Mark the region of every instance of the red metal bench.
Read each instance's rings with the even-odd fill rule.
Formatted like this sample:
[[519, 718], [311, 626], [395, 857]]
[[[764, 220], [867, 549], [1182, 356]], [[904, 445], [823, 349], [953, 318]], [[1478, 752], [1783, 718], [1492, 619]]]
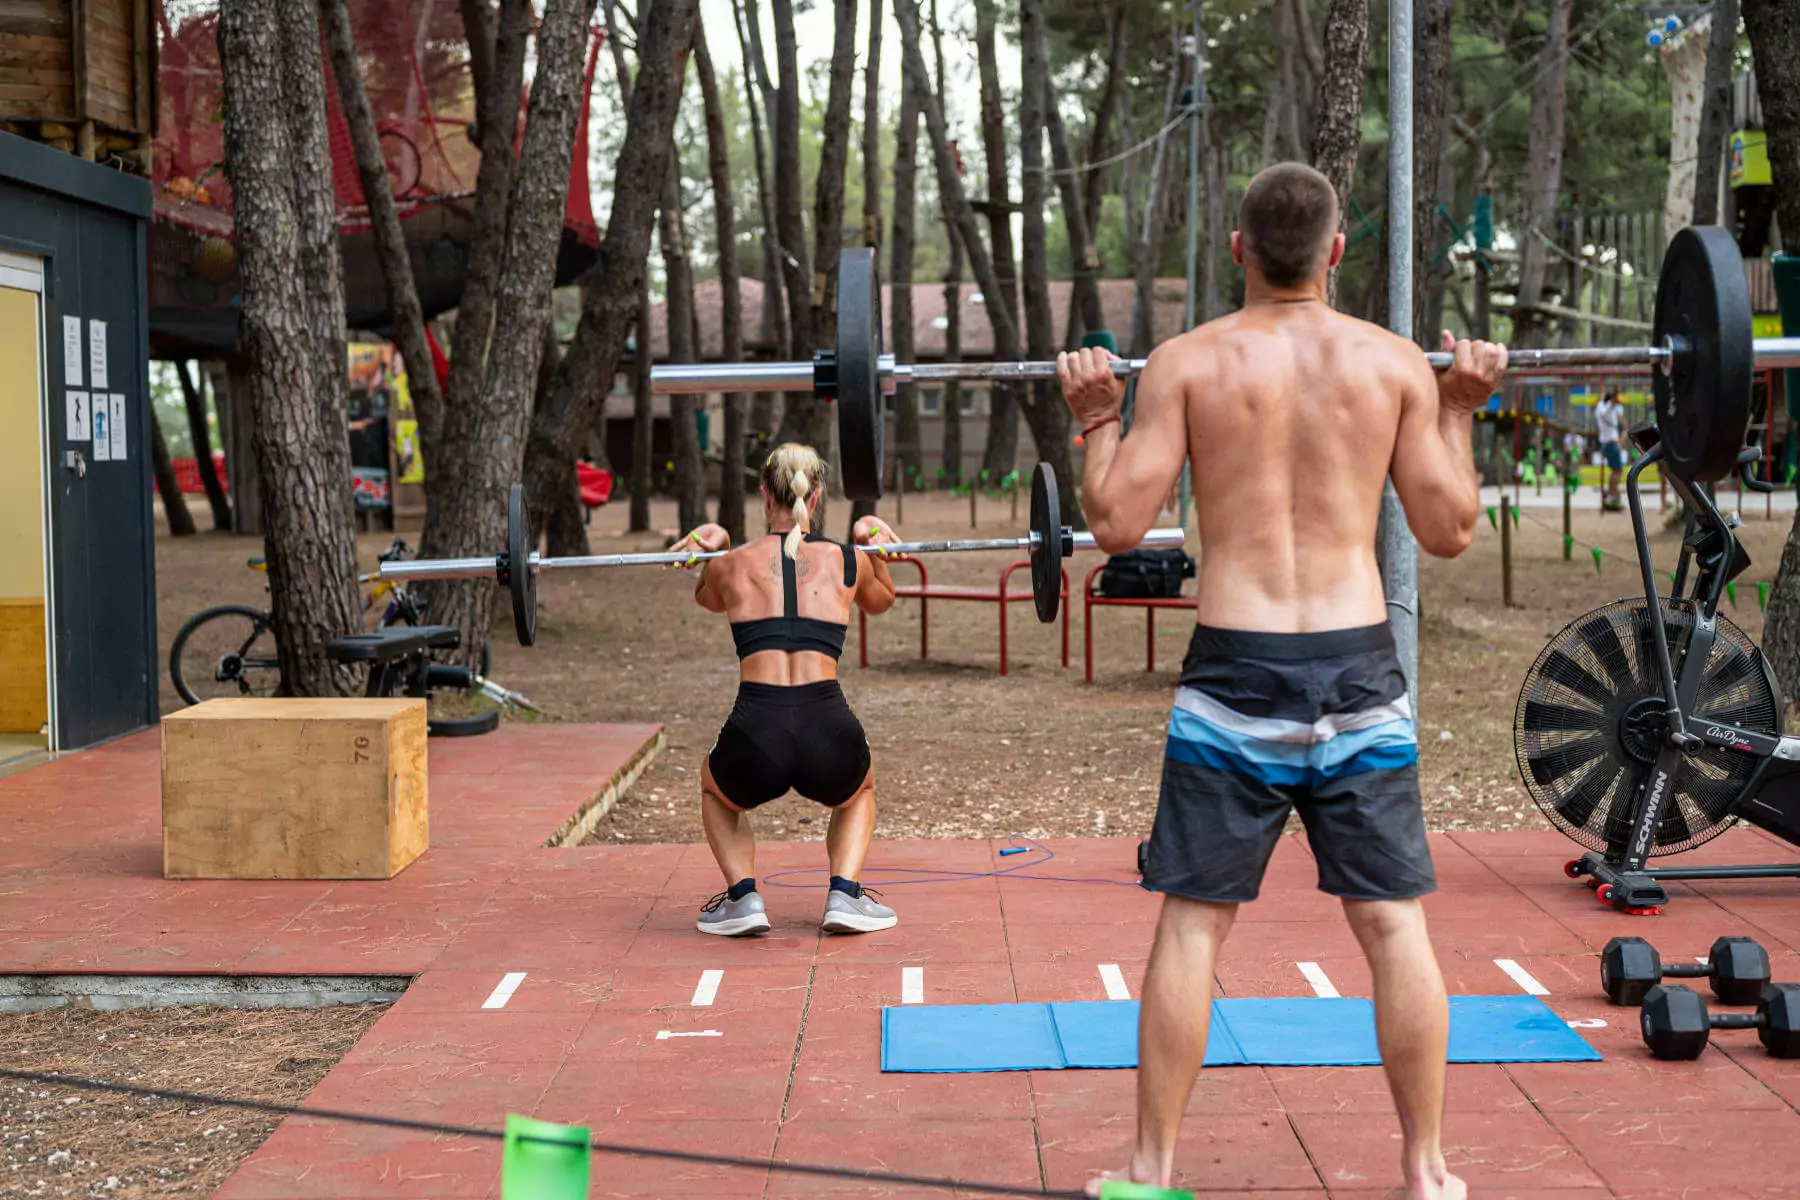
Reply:
[[[1008, 611], [1009, 603], [1032, 600], [1032, 590], [1008, 591], [1009, 580], [1017, 570], [1030, 568], [1029, 560], [1015, 562], [1002, 569], [997, 588], [929, 586], [926, 564], [917, 557], [898, 555], [888, 560], [890, 566], [905, 562], [918, 570], [920, 581], [917, 586], [896, 586], [895, 595], [901, 598], [916, 598], [920, 600], [921, 660], [929, 656], [929, 605], [932, 600], [980, 601], [997, 604], [999, 609], [999, 641], [1000, 675], [1007, 675], [1009, 666]], [[1061, 601], [1060, 610], [1062, 667], [1069, 666], [1069, 578], [1065, 569], [1061, 579]], [[867, 632], [867, 616], [858, 610], [859, 628], [860, 666], [868, 667]]]
[[1154, 671], [1155, 655], [1154, 613], [1158, 609], [1197, 609], [1197, 599], [1193, 597], [1143, 598], [1113, 598], [1094, 595], [1094, 580], [1107, 564], [1103, 560], [1092, 568], [1085, 577], [1083, 587], [1084, 613], [1084, 654], [1085, 682], [1091, 683], [1093, 679], [1093, 653], [1092, 612], [1095, 607], [1113, 606], [1143, 608], [1146, 612], [1146, 672]]

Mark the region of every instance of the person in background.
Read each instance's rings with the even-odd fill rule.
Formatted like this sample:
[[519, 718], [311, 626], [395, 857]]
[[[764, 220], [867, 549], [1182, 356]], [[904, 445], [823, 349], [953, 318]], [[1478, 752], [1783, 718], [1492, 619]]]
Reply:
[[1624, 429], [1624, 409], [1616, 389], [1609, 389], [1595, 407], [1595, 421], [1597, 438], [1605, 470], [1603, 497], [1603, 508], [1608, 511], [1618, 511], [1623, 508], [1619, 493], [1625, 462], [1622, 440]]

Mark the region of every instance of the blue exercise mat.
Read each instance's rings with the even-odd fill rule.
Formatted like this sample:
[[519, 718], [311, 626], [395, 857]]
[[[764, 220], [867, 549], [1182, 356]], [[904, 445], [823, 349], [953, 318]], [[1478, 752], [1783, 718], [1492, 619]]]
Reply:
[[[971, 1006], [902, 1006], [883, 1009], [882, 1070], [892, 1072], [961, 1072], [1136, 1067], [1138, 1004], [1129, 1000]], [[1214, 1000], [1206, 1066], [1247, 1065], [1285, 1066], [1379, 1064], [1371, 1001], [1354, 998], [1248, 998]], [[1601, 1056], [1537, 997], [1517, 996], [1451, 996], [1449, 1058], [1451, 1062], [1598, 1061]]]

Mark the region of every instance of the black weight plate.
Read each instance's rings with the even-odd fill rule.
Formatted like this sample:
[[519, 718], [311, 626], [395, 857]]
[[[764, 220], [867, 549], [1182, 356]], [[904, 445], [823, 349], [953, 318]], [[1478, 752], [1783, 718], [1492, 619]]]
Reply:
[[1652, 343], [1660, 347], [1669, 336], [1687, 348], [1664, 367], [1652, 372], [1656, 419], [1669, 470], [1689, 481], [1714, 482], [1733, 474], [1750, 417], [1754, 346], [1754, 332], [1743, 260], [1733, 236], [1717, 226], [1689, 226], [1677, 232], [1667, 249], [1658, 284]]
[[530, 559], [535, 543], [522, 484], [514, 483], [509, 490], [507, 515], [508, 535], [508, 580], [516, 634], [521, 645], [530, 646], [535, 643], [537, 614], [535, 588], [535, 578]]
[[1038, 462], [1032, 477], [1029, 514], [1032, 545], [1029, 552], [1035, 607], [1039, 620], [1044, 623], [1053, 623], [1059, 613], [1062, 585], [1062, 565], [1066, 550], [1061, 528], [1059, 494], [1054, 472], [1047, 463]]
[[881, 352], [880, 295], [872, 247], [842, 250], [839, 263], [836, 361], [839, 452], [845, 495], [853, 500], [876, 501], [882, 493], [883, 433], [883, 398], [879, 369]]

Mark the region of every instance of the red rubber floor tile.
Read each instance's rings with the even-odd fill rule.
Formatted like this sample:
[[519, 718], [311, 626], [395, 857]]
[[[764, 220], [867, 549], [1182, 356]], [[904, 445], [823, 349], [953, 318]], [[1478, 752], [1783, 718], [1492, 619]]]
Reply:
[[619, 1121], [641, 1123], [726, 1120], [779, 1121], [788, 1088], [789, 1062], [771, 1061], [728, 1071], [698, 1071], [684, 1075], [671, 1071], [669, 1062], [654, 1060], [592, 1060], [575, 1054], [562, 1064], [537, 1105], [536, 1115], [544, 1119], [602, 1130]]
[[590, 1015], [585, 1011], [535, 1012], [503, 1009], [460, 1013], [415, 1013], [392, 1011], [382, 1016], [342, 1061], [358, 1066], [415, 1063], [559, 1063], [579, 1036]]
[[[1248, 1114], [1217, 1114], [1183, 1121], [1175, 1157], [1176, 1187], [1205, 1190], [1209, 1198], [1214, 1190], [1265, 1191], [1321, 1195], [1324, 1190], [1287, 1116], [1279, 1111]], [[1095, 1113], [1041, 1116], [1042, 1155], [1051, 1189], [1079, 1189], [1100, 1172], [1121, 1169], [1128, 1161], [1135, 1123], [1130, 1116]]]
[[[777, 1150], [778, 1159], [871, 1171], [1012, 1185], [1036, 1191], [1040, 1185], [1036, 1136], [1029, 1120], [936, 1121], [912, 1120], [902, 1124], [870, 1117], [852, 1120], [794, 1119], [783, 1124]], [[888, 1185], [872, 1181], [827, 1179], [776, 1172], [770, 1180], [769, 1196], [865, 1196], [885, 1193]]]
[[1764, 1188], [1786, 1187], [1790, 1196], [1800, 1172], [1800, 1114], [1786, 1108], [1778, 1111], [1735, 1111], [1724, 1117], [1708, 1112], [1664, 1113], [1629, 1113], [1610, 1115], [1555, 1113], [1549, 1117], [1606, 1184], [1621, 1195], [1635, 1197], [1650, 1190], [1689, 1190], [1694, 1197], [1715, 1195], [1713, 1187]]
[[[1600, 1186], [1601, 1180], [1563, 1133], [1534, 1110], [1526, 1107], [1496, 1112], [1448, 1111], [1443, 1134], [1444, 1153], [1451, 1170], [1468, 1182], [1472, 1195], [1481, 1195], [1490, 1182], [1515, 1187], [1556, 1188]], [[1399, 1121], [1391, 1109], [1385, 1113], [1297, 1113], [1291, 1116], [1309, 1155], [1330, 1188], [1398, 1188], [1401, 1184]]]
[[[1264, 1068], [1284, 1110], [1295, 1113], [1352, 1113], [1393, 1114], [1395, 1105], [1382, 1067], [1337, 1066], [1300, 1068], [1276, 1067]], [[1524, 1110], [1531, 1104], [1499, 1064], [1450, 1064], [1446, 1078], [1446, 1110], [1475, 1113]]]

